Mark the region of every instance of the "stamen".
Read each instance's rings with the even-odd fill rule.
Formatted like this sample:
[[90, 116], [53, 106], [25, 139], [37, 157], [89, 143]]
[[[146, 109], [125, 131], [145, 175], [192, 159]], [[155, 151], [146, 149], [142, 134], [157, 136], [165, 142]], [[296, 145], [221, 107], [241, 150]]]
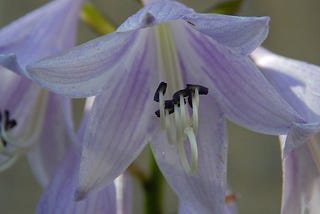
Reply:
[[180, 108], [181, 124], [181, 129], [184, 130], [188, 125], [189, 127], [187, 113], [185, 105], [184, 101], [185, 103], [185, 101], [182, 95], [180, 95]]
[[[176, 142], [176, 135], [174, 127], [172, 127], [172, 124], [170, 118], [167, 116], [166, 118], [165, 116], [165, 120], [166, 132], [169, 143], [172, 144], [175, 142]], [[166, 113], [168, 115], [168, 109]]]
[[[16, 120], [14, 119], [10, 119], [10, 113], [7, 109], [6, 111], [5, 109], [3, 117], [1, 110], [0, 113], [0, 138], [1, 144], [0, 151], [0, 155], [2, 155], [3, 160], [1, 160], [0, 167], [0, 172], [5, 170], [13, 165], [18, 158], [22, 152], [23, 149], [19, 148], [18, 147], [15, 143], [13, 143], [13, 140], [8, 137], [7, 132], [14, 128], [17, 124]], [[15, 147], [17, 147], [13, 151], [8, 148], [9, 145]]]
[[193, 94], [194, 94], [196, 89], [198, 89], [198, 94], [201, 95], [207, 95], [208, 93], [208, 88], [205, 87], [200, 85], [187, 84], [187, 88], [191, 91], [190, 94], [191, 92], [191, 96], [188, 97], [188, 102], [191, 108], [193, 108], [192, 100]]
[[[171, 100], [165, 100], [164, 95], [167, 87], [167, 83], [161, 82], [158, 87], [155, 94], [154, 99], [157, 102], [159, 102], [159, 109], [154, 113], [160, 118], [161, 128], [166, 130], [167, 137], [170, 144], [173, 144], [177, 146], [181, 161], [182, 166], [187, 173], [191, 175], [194, 174], [198, 164], [198, 151], [197, 147], [196, 134], [198, 130], [198, 121], [199, 99], [199, 95], [203, 95], [208, 94], [208, 88], [204, 87], [200, 85], [194, 85], [188, 84], [185, 89], [180, 90], [174, 93]], [[184, 145], [185, 140], [189, 141], [190, 147], [190, 158], [191, 162], [189, 162], [189, 158], [187, 156]], [[192, 109], [192, 114], [191, 116], [189, 111], [188, 111], [185, 99], [187, 96], [189, 104]], [[169, 116], [173, 113], [173, 117]], [[192, 116], [192, 120], [190, 117]]]
[[184, 132], [188, 137], [188, 141], [190, 145], [191, 153], [191, 167], [187, 157], [183, 143], [184, 142], [180, 142], [178, 145], [178, 149], [181, 159], [182, 165], [184, 169], [189, 175], [193, 175], [194, 174], [196, 169], [197, 169], [198, 163], [198, 153], [196, 139], [192, 128], [191, 127], [187, 127], [184, 131]]
[[199, 92], [198, 88], [196, 88], [194, 94], [192, 96], [192, 104], [193, 102], [192, 107], [193, 107], [192, 110], [192, 115], [193, 121], [192, 119], [193, 129], [194, 131], [197, 135], [198, 129], [198, 117], [199, 101]]
[[176, 134], [177, 132], [176, 137], [176, 142], [178, 143], [183, 140], [182, 131], [183, 131], [182, 128], [181, 121], [181, 117], [178, 105], [176, 103], [174, 106], [174, 114], [175, 122]]
[[193, 91], [197, 88], [198, 88], [200, 96], [201, 95], [207, 95], [208, 93], [208, 88], [200, 85], [191, 84], [187, 84], [187, 88]]
[[161, 82], [158, 87], [155, 93], [154, 97], [154, 101], [159, 102], [159, 97], [161, 91], [164, 95], [165, 94], [167, 87], [167, 83], [163, 82]]
[[[167, 110], [169, 111], [165, 113], [167, 114], [172, 114], [174, 111], [174, 105], [172, 100], [165, 100], [164, 107], [165, 110]], [[160, 110], [157, 110], [155, 113], [157, 116], [158, 117], [160, 117]]]
[[8, 145], [8, 141], [10, 141], [6, 133], [8, 131], [14, 128], [17, 124], [16, 120], [12, 119], [10, 119], [10, 112], [7, 110], [5, 110], [4, 113], [4, 119], [2, 122], [2, 116], [0, 111], [0, 121], [1, 125], [0, 130], [0, 137], [2, 141], [3, 146], [6, 147]]
[[164, 97], [164, 93], [161, 89], [159, 92], [159, 102], [160, 118], [161, 128], [164, 129], [165, 129], [165, 120], [164, 122], [165, 114], [165, 107], [164, 100], [165, 102]]
[[175, 93], [174, 92], [173, 99], [174, 100], [172, 100], [174, 104], [178, 104], [180, 101], [180, 97], [183, 96], [181, 97], [186, 97], [190, 95], [190, 90], [188, 89], [182, 89], [184, 90], [180, 90]]
[[157, 111], [155, 112], [158, 117], [160, 117], [160, 122], [162, 130], [163, 129], [165, 129], [165, 123], [164, 119], [165, 115], [165, 110], [164, 95], [166, 91], [167, 87], [167, 83], [161, 81], [155, 93], [154, 97], [154, 101], [159, 102], [159, 114]]

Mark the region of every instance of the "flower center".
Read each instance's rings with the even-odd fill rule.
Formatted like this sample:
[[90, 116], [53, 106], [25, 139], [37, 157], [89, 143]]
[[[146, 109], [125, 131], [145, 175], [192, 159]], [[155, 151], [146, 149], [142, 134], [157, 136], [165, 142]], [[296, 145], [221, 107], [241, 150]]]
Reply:
[[8, 134], [11, 130], [15, 128], [18, 122], [14, 119], [10, 118], [10, 113], [8, 110], [4, 110], [4, 112], [0, 112], [0, 157], [1, 155], [0, 164], [0, 172], [5, 170], [14, 164], [15, 162], [22, 153], [24, 149], [20, 148], [17, 147], [19, 146], [15, 144], [13, 140]]
[[[160, 119], [161, 129], [166, 131], [167, 136], [169, 143], [177, 146], [179, 154], [181, 158], [181, 162], [184, 169], [190, 175], [194, 174], [198, 164], [198, 151], [197, 146], [196, 135], [198, 131], [198, 119], [199, 99], [199, 95], [204, 95], [208, 94], [208, 88], [199, 85], [195, 85], [187, 84], [186, 88], [178, 91], [174, 93], [171, 100], [165, 100], [165, 95], [167, 87], [167, 83], [161, 82], [158, 87], [155, 93], [154, 101], [159, 102], [159, 109], [155, 113]], [[186, 142], [190, 143], [191, 165], [188, 159], [184, 143]], [[186, 98], [191, 109], [192, 110], [188, 109], [188, 105], [186, 103]]]

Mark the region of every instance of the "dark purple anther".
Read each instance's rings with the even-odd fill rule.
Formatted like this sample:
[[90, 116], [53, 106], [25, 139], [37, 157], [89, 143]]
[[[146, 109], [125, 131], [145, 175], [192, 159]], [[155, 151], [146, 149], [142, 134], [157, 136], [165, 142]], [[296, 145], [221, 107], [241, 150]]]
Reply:
[[192, 91], [194, 92], [196, 88], [198, 88], [199, 94], [200, 95], [207, 95], [208, 93], [208, 88], [200, 85], [187, 84], [187, 88]]
[[173, 100], [172, 98], [174, 104], [179, 104], [180, 100], [180, 96], [181, 96], [185, 97], [190, 96], [190, 92], [191, 92], [187, 87], [186, 89], [180, 90], [175, 93], [174, 92], [173, 98]]
[[161, 82], [158, 87], [155, 93], [154, 97], [154, 101], [159, 102], [159, 95], [161, 91], [164, 95], [165, 94], [167, 87], [167, 83], [163, 82]]

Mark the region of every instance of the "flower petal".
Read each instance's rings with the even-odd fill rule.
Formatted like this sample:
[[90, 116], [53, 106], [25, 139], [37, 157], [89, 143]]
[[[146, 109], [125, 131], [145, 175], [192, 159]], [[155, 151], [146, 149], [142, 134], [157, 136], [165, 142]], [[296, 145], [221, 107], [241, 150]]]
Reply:
[[[288, 153], [284, 155], [283, 160], [283, 186], [282, 207], [281, 214], [304, 213], [310, 213], [314, 214], [319, 212], [320, 188], [320, 158], [320, 147], [319, 136], [314, 136], [305, 144], [294, 150], [292, 150]], [[286, 141], [286, 145], [290, 140], [295, 140], [289, 136]], [[307, 138], [304, 140], [308, 140]]]
[[185, 171], [181, 163], [180, 157], [176, 145], [169, 144], [164, 132], [161, 136], [156, 136], [151, 143], [151, 147], [157, 162], [161, 170], [169, 184], [178, 195], [181, 202], [185, 204], [192, 213], [211, 214], [220, 214], [224, 212], [225, 195], [226, 185], [226, 155], [227, 145], [225, 135], [225, 120], [219, 106], [208, 97], [201, 97], [199, 113], [199, 131], [197, 139], [198, 149], [198, 167], [194, 175], [188, 175]]
[[267, 36], [268, 30], [269, 17], [242, 17], [213, 14], [200, 14], [182, 4], [175, 1], [165, 0], [160, 1], [152, 1], [149, 3], [135, 14], [127, 19], [117, 30], [119, 32], [124, 32], [138, 29], [181, 19], [187, 22], [197, 30], [211, 37], [220, 43], [229, 47], [235, 52], [247, 55], [253, 51], [256, 47], [260, 45]]
[[72, 128], [67, 126], [67, 122], [65, 120], [70, 118], [70, 112], [65, 112], [67, 107], [71, 108], [69, 100], [63, 100], [63, 98], [53, 94], [49, 94], [47, 99], [45, 111], [42, 125], [38, 128], [40, 129], [40, 133], [36, 141], [36, 145], [32, 148], [28, 154], [28, 159], [33, 172], [39, 183], [44, 187], [49, 183], [60, 162], [64, 157], [71, 142], [70, 135], [72, 132]]
[[[1, 99], [3, 99], [3, 98], [7, 93], [8, 92], [12, 91], [16, 86], [15, 82], [19, 80], [20, 78], [21, 77], [15, 74], [11, 71], [0, 65], [0, 76], [1, 74], [0, 87]], [[2, 100], [0, 103], [0, 109], [3, 109], [3, 106], [4, 104]]]
[[153, 129], [150, 119], [157, 117], [153, 114], [155, 104], [153, 100], [154, 86], [157, 85], [152, 66], [156, 66], [154, 55], [148, 51], [151, 43], [146, 43], [143, 50], [131, 59], [133, 63], [129, 73], [123, 76], [120, 71], [113, 79], [107, 80], [105, 91], [96, 97], [93, 105], [91, 114], [89, 116], [87, 125], [84, 131], [84, 142], [81, 161], [77, 194], [78, 199], [83, 198], [88, 191], [100, 189], [109, 184], [128, 167], [144, 147], [148, 138], [148, 132]]
[[197, 84], [204, 85], [209, 88], [209, 95], [216, 99], [229, 119], [243, 126], [255, 131], [270, 134], [286, 133], [293, 122], [304, 122], [298, 114], [281, 98], [277, 92], [254, 65], [246, 56], [235, 54], [227, 48], [219, 44], [207, 36], [192, 29], [186, 24], [181, 25], [177, 25], [172, 30], [176, 48], [180, 63], [180, 67], [185, 76], [185, 79], [192, 80]]
[[129, 17], [117, 30], [117, 32], [124, 32], [134, 30], [145, 27], [149, 27], [160, 24], [181, 19], [184, 15], [194, 13], [194, 10], [178, 2], [170, 0], [156, 0], [152, 1], [146, 5], [135, 14]]
[[136, 55], [141, 56], [143, 52], [140, 47], [145, 47], [148, 40], [148, 32], [145, 30], [141, 30], [137, 32], [119, 33], [113, 33], [91, 41], [75, 48], [62, 55], [56, 57], [45, 59], [27, 67], [31, 77], [40, 82], [42, 86], [61, 94], [74, 97], [83, 97], [95, 95], [102, 91], [103, 88], [108, 88], [107, 82], [115, 78], [128, 75], [132, 67], [135, 63]]
[[126, 173], [123, 174], [116, 178], [114, 182], [116, 190], [116, 199], [117, 213], [120, 214], [129, 214], [133, 213], [133, 206], [132, 183], [132, 179], [130, 175]]
[[185, 16], [183, 19], [190, 23], [193, 28], [211, 37], [218, 42], [230, 48], [237, 53], [245, 55], [249, 54], [264, 41], [267, 36], [268, 32], [269, 17], [246, 17], [232, 16], [216, 14], [201, 14], [195, 13], [190, 15]]
[[319, 123], [317, 124], [296, 124], [292, 126], [288, 133], [286, 142], [283, 146], [283, 156], [285, 159], [287, 155], [295, 149], [307, 143], [312, 136], [319, 132], [320, 132], [320, 125]]
[[10, 70], [19, 75], [25, 76], [25, 77], [29, 78], [29, 76], [27, 72], [22, 68], [18, 62], [15, 54], [11, 54], [3, 55], [5, 54], [0, 54], [0, 65], [9, 70]]
[[77, 25], [78, 13], [82, 2], [78, 0], [74, 1], [68, 0], [56, 0], [58, 1], [53, 1], [29, 13], [6, 26], [0, 30], [0, 54], [8, 54], [15, 53], [17, 56], [22, 67], [31, 62], [73, 46], [75, 42], [75, 36]]
[[77, 179], [77, 174], [79, 163], [80, 156], [77, 149], [71, 148], [66, 157], [57, 171], [55, 176], [52, 181], [48, 187], [45, 191], [41, 198], [36, 211], [37, 214], [64, 213], [72, 214], [103, 213], [117, 213], [117, 207], [116, 190], [113, 182], [101, 191], [93, 194], [85, 200], [78, 202], [74, 200], [74, 192], [76, 187]]
[[309, 122], [315, 122], [319, 121], [320, 115], [320, 107], [319, 103], [320, 97], [320, 67], [300, 61], [277, 55], [263, 48], [258, 48], [251, 55], [254, 61], [265, 76], [276, 89], [281, 96], [301, 115]]

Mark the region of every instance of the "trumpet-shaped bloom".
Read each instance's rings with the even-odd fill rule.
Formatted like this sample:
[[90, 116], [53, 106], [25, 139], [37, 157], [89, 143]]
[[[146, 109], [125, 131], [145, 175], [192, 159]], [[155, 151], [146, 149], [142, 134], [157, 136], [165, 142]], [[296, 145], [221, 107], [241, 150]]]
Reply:
[[320, 130], [320, 88], [319, 84], [320, 78], [320, 67], [303, 62], [283, 57], [272, 53], [262, 48], [260, 48], [253, 52], [252, 57], [265, 76], [274, 86], [281, 95], [304, 119], [308, 123], [302, 124], [295, 124], [290, 130], [287, 136], [281, 136], [283, 171], [283, 178], [282, 214], [320, 213], [318, 204], [320, 197], [320, 144], [318, 134]]
[[127, 175], [121, 175], [113, 182], [102, 190], [91, 195], [82, 201], [74, 201], [74, 193], [77, 182], [77, 172], [79, 168], [80, 158], [80, 149], [72, 145], [61, 163], [52, 180], [44, 192], [41, 198], [36, 211], [37, 214], [63, 213], [74, 214], [102, 213], [119, 214], [128, 214], [132, 213], [132, 203], [130, 177]]
[[98, 192], [92, 194], [88, 197], [81, 201], [75, 201], [74, 194], [77, 184], [78, 173], [80, 162], [81, 146], [83, 135], [83, 130], [88, 120], [88, 113], [92, 107], [92, 103], [95, 97], [87, 98], [84, 110], [84, 115], [77, 134], [74, 139], [74, 143], [70, 145], [67, 152], [54, 173], [53, 177], [43, 193], [37, 207], [36, 212], [38, 214], [62, 213], [75, 214], [100, 213], [123, 214], [128, 214], [132, 213], [132, 200], [131, 177], [126, 174], [121, 175], [117, 178], [109, 185]]
[[66, 0], [55, 0], [29, 13], [6, 26], [0, 30], [0, 71], [1, 81], [0, 93], [1, 97], [0, 106], [0, 119], [1, 125], [0, 130], [1, 146], [0, 157], [2, 170], [12, 165], [17, 158], [27, 152], [33, 171], [41, 185], [44, 186], [48, 183], [56, 167], [63, 157], [67, 149], [72, 136], [72, 125], [70, 113], [70, 106], [69, 99], [64, 98], [54, 94], [46, 92], [27, 78], [19, 76], [14, 73], [18, 71], [23, 72], [27, 64], [74, 46], [78, 14], [82, 1]]
[[164, 0], [151, 2], [125, 21], [114, 33], [98, 38], [55, 57], [42, 60], [29, 66], [26, 73], [43, 86], [58, 93], [73, 97], [83, 97], [97, 95], [85, 130], [78, 185], [76, 196], [80, 199], [90, 191], [101, 189], [125, 170], [141, 151], [147, 142], [151, 143], [152, 150], [159, 166], [171, 186], [191, 212], [200, 213], [224, 213], [226, 157], [225, 117], [230, 119], [241, 125], [256, 131], [272, 134], [285, 134], [294, 122], [303, 122], [303, 118], [281, 97], [248, 57], [249, 53], [262, 43], [267, 34], [269, 17], [239, 17], [210, 14], [200, 14], [175, 1]]

